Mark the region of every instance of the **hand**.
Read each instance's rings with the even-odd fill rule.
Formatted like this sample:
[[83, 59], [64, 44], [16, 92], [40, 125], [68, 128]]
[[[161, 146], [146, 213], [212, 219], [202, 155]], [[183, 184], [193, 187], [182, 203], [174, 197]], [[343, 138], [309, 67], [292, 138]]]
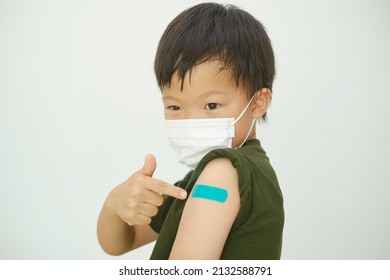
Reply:
[[152, 178], [154, 172], [156, 168], [156, 161], [154, 155], [149, 155], [145, 157], [145, 162], [143, 167], [124, 182], [112, 190], [105, 203], [109, 211], [129, 225], [141, 225], [150, 224], [151, 218], [158, 213], [158, 207], [163, 204], [163, 199], [162, 194], [168, 195], [180, 199], [184, 199], [187, 197], [187, 193], [182, 189], [160, 180]]

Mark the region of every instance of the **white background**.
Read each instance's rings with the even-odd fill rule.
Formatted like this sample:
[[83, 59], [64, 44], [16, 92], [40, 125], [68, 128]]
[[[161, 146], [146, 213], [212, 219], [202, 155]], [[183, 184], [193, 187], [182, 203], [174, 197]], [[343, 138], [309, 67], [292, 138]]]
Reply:
[[[141, 167], [145, 154], [154, 153], [159, 163], [154, 177], [171, 182], [181, 179], [187, 169], [177, 164], [164, 139], [162, 105], [153, 72], [153, 61], [158, 41], [168, 23], [182, 10], [201, 1], [75, 1], [28, 1], [0, 0], [0, 259], [119, 259], [102, 253], [96, 238], [96, 222], [101, 206], [110, 190]], [[251, 13], [264, 24], [273, 43], [277, 65], [277, 72], [272, 103], [268, 113], [269, 123], [257, 126], [258, 136], [267, 152], [276, 171], [284, 194], [286, 218], [282, 259], [390, 259], [390, 198], [389, 160], [390, 126], [388, 122], [390, 83], [390, 17], [390, 1], [303, 1], [243, 1], [235, 0], [227, 3], [235, 4]], [[131, 259], [148, 259], [152, 244], [118, 258]]]

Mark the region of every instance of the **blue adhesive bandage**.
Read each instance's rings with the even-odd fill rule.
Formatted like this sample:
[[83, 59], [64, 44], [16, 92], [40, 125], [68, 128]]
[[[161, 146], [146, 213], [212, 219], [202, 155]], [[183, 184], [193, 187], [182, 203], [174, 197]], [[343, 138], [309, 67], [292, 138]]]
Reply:
[[222, 203], [226, 201], [228, 196], [228, 192], [224, 189], [216, 187], [205, 185], [197, 184], [194, 188], [192, 192], [192, 197], [196, 198], [200, 198], [217, 201]]

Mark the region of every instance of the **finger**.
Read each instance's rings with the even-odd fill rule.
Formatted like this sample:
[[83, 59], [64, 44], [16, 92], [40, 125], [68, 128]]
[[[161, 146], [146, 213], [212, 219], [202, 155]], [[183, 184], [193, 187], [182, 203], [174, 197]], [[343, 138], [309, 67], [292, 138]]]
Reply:
[[185, 199], [187, 196], [187, 192], [181, 188], [172, 185], [163, 181], [149, 177], [146, 177], [144, 183], [144, 187], [154, 192], [162, 195], [163, 194], [179, 199]]
[[139, 207], [138, 210], [138, 214], [145, 215], [143, 216], [151, 217], [155, 216], [158, 212], [158, 208], [157, 207], [146, 203], [142, 203]]
[[154, 172], [156, 168], [156, 160], [154, 156], [150, 154], [145, 157], [144, 165], [138, 172], [142, 174], [147, 176], [152, 177]]
[[146, 189], [145, 188], [145, 192], [141, 199], [143, 202], [158, 207], [162, 205], [164, 201], [163, 197], [159, 194], [153, 191]]
[[166, 185], [166, 186], [163, 192], [161, 193], [163, 194], [183, 200], [184, 198], [185, 200], [187, 196], [187, 192], [184, 190], [182, 188], [171, 185]]
[[134, 222], [132, 223], [127, 223], [130, 225], [135, 225], [133, 224], [140, 225], [145, 225], [150, 224], [152, 219], [151, 218], [151, 217], [140, 214], [139, 214], [134, 218]]

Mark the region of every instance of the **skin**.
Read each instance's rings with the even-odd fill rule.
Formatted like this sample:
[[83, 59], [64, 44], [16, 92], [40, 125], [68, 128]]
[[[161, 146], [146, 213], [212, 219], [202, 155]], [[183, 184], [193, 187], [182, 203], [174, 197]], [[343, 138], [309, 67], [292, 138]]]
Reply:
[[[155, 240], [159, 237], [150, 226], [151, 218], [157, 214], [158, 208], [163, 203], [162, 194], [170, 195], [178, 199], [185, 199], [188, 194], [182, 189], [152, 177], [156, 167], [156, 160], [153, 155], [148, 155], [142, 168], [133, 174], [124, 182], [116, 187], [111, 191], [102, 207], [97, 226], [97, 233], [99, 242], [104, 251], [112, 255], [119, 255]], [[185, 206], [175, 241], [169, 259], [219, 259], [229, 232], [240, 208], [240, 199], [238, 189], [238, 178], [236, 170], [228, 159], [215, 159], [208, 163], [198, 178], [195, 184], [201, 184], [225, 188], [228, 192], [228, 199], [223, 203], [189, 196]], [[166, 119], [213, 118], [238, 117], [250, 100], [243, 88], [236, 86], [228, 70], [220, 70], [220, 63], [216, 60], [211, 60], [198, 65], [192, 69], [191, 75], [187, 74], [184, 79], [183, 90], [177, 75], [173, 75], [170, 86], [162, 89], [163, 94], [164, 114]], [[232, 142], [233, 147], [240, 146], [248, 133], [253, 118], [259, 118], [264, 115], [269, 105], [271, 94], [270, 89], [264, 88], [255, 93], [255, 97], [242, 117], [235, 125], [235, 136]], [[249, 134], [248, 140], [256, 137], [255, 126]]]
[[111, 255], [120, 255], [153, 241], [157, 239], [158, 235], [152, 229], [149, 225], [152, 217], [156, 215], [159, 207], [163, 202], [162, 193], [180, 199], [185, 199], [187, 195], [185, 191], [168, 183], [152, 178], [154, 172], [156, 168], [156, 161], [154, 155], [146, 155], [144, 166], [139, 170], [130, 176], [127, 180], [116, 187], [111, 191], [103, 205], [98, 219], [97, 230], [98, 241], [105, 252]]

